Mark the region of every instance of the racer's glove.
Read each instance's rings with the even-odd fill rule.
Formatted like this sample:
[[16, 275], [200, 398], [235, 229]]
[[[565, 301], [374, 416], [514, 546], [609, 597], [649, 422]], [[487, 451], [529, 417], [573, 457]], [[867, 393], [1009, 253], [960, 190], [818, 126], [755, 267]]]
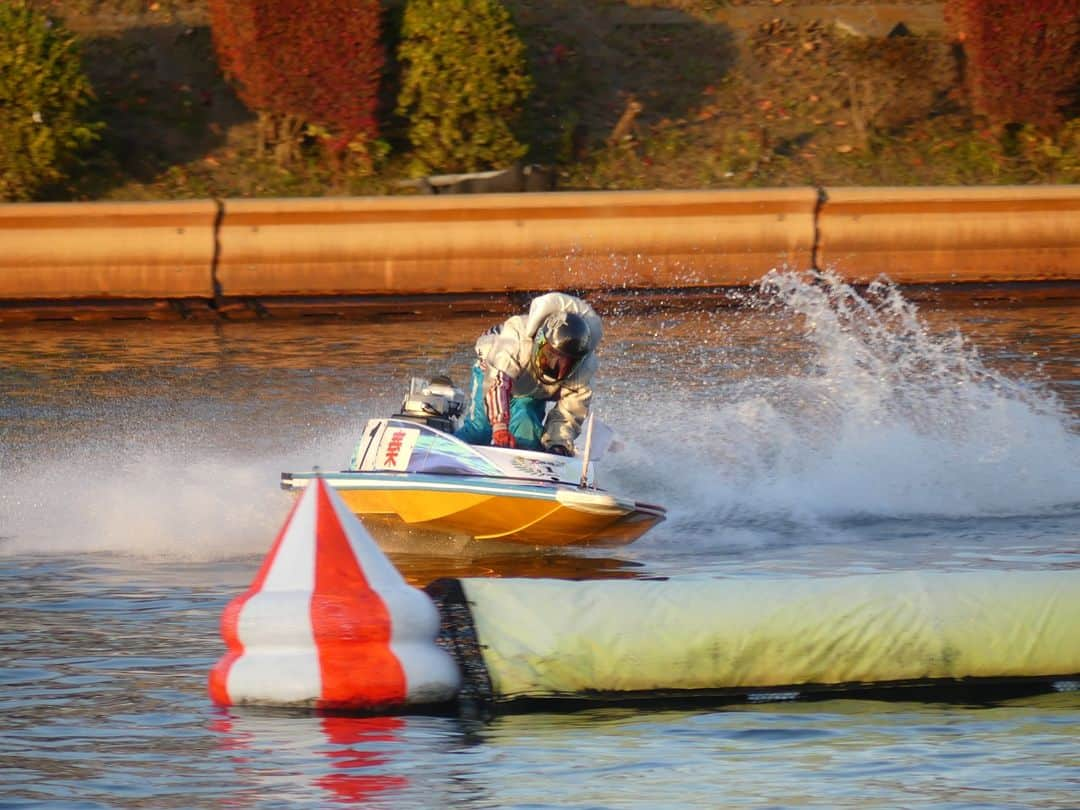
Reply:
[[547, 451], [549, 453], [561, 456], [565, 456], [569, 457], [571, 455], [571, 451], [566, 446], [555, 444], [548, 446]]
[[497, 424], [492, 426], [492, 434], [491, 445], [499, 447], [517, 448], [516, 442], [513, 435], [508, 429], [508, 425]]

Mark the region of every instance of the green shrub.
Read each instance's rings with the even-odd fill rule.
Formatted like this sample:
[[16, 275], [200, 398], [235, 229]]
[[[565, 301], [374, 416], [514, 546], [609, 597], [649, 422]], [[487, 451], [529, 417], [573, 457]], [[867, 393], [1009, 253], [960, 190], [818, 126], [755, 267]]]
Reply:
[[513, 132], [532, 87], [524, 46], [505, 7], [497, 0], [407, 0], [398, 55], [403, 70], [397, 110], [408, 120], [408, 135], [414, 151], [413, 173], [472, 171], [503, 166], [520, 158], [528, 151]]
[[103, 124], [90, 120], [89, 110], [93, 95], [92, 87], [84, 72], [79, 47], [74, 35], [22, 0], [0, 1], [0, 200], [30, 200], [48, 186], [62, 182], [76, 163], [79, 151], [96, 140]]

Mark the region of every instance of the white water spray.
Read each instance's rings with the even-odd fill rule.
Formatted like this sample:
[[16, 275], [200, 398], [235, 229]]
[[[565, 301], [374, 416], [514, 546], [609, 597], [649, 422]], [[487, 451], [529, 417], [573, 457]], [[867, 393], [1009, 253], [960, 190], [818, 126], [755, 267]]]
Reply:
[[1080, 441], [1073, 418], [1046, 387], [1006, 377], [987, 366], [960, 333], [934, 334], [895, 286], [879, 282], [861, 293], [833, 274], [803, 274], [773, 271], [745, 304], [802, 341], [779, 375], [752, 374], [730, 382], [719, 372], [703, 368], [700, 375], [716, 381], [707, 397], [674, 390], [668, 399], [651, 402], [659, 428], [645, 433], [619, 464], [618, 479], [640, 491], [648, 479], [668, 482], [658, 500], [672, 506], [672, 522], [692, 534], [766, 525], [791, 529], [838, 520], [922, 516], [967, 517], [1041, 514], [1080, 505]]
[[[608, 458], [600, 470], [600, 486], [669, 508], [669, 520], [645, 538], [688, 548], [761, 545], [803, 537], [824, 542], [850, 522], [941, 516], [949, 520], [1080, 513], [1080, 441], [1074, 419], [1046, 387], [997, 372], [961, 334], [934, 332], [895, 287], [878, 284], [861, 293], [829, 274], [813, 275], [770, 273], [740, 308], [710, 313], [614, 315], [597, 385], [598, 415], [618, 430], [625, 450]], [[38, 362], [16, 354], [13, 361], [35, 385], [12, 383], [9, 389], [24, 396], [26, 416], [10, 421], [23, 438], [0, 442], [0, 554], [108, 552], [154, 559], [213, 560], [263, 553], [271, 545], [292, 500], [277, 487], [280, 471], [344, 467], [364, 419], [389, 414], [399, 401], [390, 380], [407, 379], [417, 356], [445, 349], [446, 333], [425, 345], [420, 326], [403, 326], [397, 340], [411, 349], [385, 353], [386, 331], [350, 328], [352, 350], [347, 373], [287, 374], [288, 385], [257, 388], [276, 357], [258, 357], [245, 383], [226, 383], [212, 363], [157, 365], [156, 343], [145, 358], [125, 362], [123, 349], [89, 335], [84, 353], [109, 360], [110, 379], [59, 354], [39, 376]], [[296, 327], [310, 353], [288, 358], [287, 370], [319, 362], [325, 346], [313, 328]], [[230, 358], [249, 356], [251, 342], [219, 347]], [[183, 396], [165, 397], [177, 374]], [[467, 346], [477, 326], [458, 330]], [[198, 340], [200, 333], [183, 333], [180, 346]], [[58, 427], [52, 424], [67, 408], [73, 415]], [[95, 382], [93, 397], [82, 393], [88, 379]], [[35, 419], [42, 427], [40, 437], [29, 434]], [[102, 398], [116, 385], [123, 397]]]
[[265, 552], [272, 543], [294, 499], [276, 485], [279, 471], [311, 467], [319, 459], [345, 459], [354, 436], [343, 428], [337, 432], [330, 431], [296, 451], [267, 451], [264, 447], [241, 452], [225, 443], [197, 443], [158, 432], [140, 436], [110, 436], [25, 468], [10, 472], [0, 502], [0, 511], [4, 516], [0, 554], [107, 552], [151, 559], [197, 561], [224, 559]]

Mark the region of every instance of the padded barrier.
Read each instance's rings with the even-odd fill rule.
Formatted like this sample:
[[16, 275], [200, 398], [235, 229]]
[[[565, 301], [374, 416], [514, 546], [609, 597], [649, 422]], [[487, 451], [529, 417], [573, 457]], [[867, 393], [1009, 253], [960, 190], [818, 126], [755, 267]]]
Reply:
[[444, 619], [440, 643], [453, 651], [466, 678], [463, 698], [496, 703], [527, 699], [630, 699], [721, 694], [752, 695], [784, 689], [826, 691], [987, 679], [993, 681], [1069, 679], [1080, 673], [1080, 571], [1038, 572], [894, 573], [830, 578], [571, 582], [559, 580], [495, 579], [442, 580], [429, 586]]

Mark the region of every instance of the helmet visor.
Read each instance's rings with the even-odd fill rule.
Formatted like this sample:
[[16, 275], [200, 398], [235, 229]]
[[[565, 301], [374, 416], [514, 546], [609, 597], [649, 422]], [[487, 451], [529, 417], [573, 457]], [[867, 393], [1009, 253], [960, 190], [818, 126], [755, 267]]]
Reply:
[[572, 374], [580, 362], [580, 358], [575, 358], [558, 351], [549, 342], [545, 341], [537, 349], [537, 368], [542, 379], [557, 381], [564, 380]]

